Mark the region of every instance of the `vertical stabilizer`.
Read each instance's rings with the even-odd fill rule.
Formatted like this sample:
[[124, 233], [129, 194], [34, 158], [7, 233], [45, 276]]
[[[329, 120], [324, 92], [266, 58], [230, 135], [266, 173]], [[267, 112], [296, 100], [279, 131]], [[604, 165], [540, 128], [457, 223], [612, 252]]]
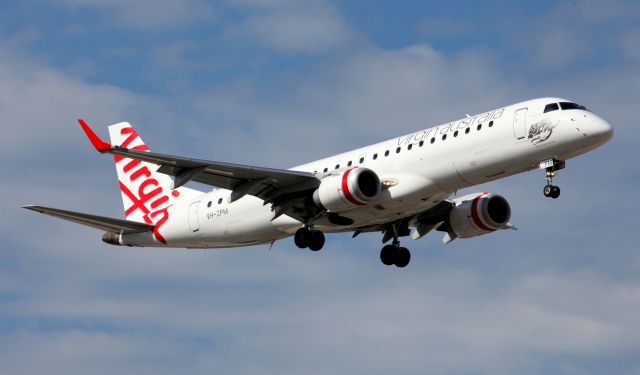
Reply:
[[[154, 224], [158, 228], [170, 218], [168, 208], [180, 200], [193, 198], [204, 193], [193, 189], [182, 187], [172, 190], [172, 180], [168, 175], [156, 172], [157, 165], [116, 155], [115, 162], [126, 218], [133, 221]], [[138, 135], [136, 131], [131, 124], [124, 122], [109, 126], [111, 144], [135, 150], [149, 151], [149, 149]], [[163, 242], [165, 241], [156, 229], [154, 233], [157, 239]]]

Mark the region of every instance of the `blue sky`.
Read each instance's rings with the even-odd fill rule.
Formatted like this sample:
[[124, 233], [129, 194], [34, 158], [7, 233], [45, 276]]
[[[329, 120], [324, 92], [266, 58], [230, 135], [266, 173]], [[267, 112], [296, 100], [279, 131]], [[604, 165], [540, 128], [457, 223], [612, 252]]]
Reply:
[[[637, 244], [638, 128], [634, 112], [640, 99], [640, 5], [632, 1], [455, 2], [342, 1], [238, 0], [218, 1], [30, 0], [0, 5], [0, 107], [2, 131], [0, 154], [5, 162], [0, 215], [0, 373], [21, 374], [44, 373], [324, 373], [563, 374], [640, 374], [640, 257]], [[287, 167], [518, 101], [546, 95], [570, 97], [607, 119], [615, 127], [615, 138], [602, 148], [569, 162], [555, 181], [564, 189], [560, 200], [542, 197], [543, 176], [535, 171], [476, 188], [502, 194], [511, 201], [516, 230], [443, 245], [438, 234], [417, 241], [405, 240], [414, 257], [405, 270], [384, 267], [379, 261], [380, 235], [370, 234], [351, 239], [348, 234], [331, 236], [322, 252], [299, 251], [290, 240], [278, 241], [270, 252], [267, 245], [223, 251], [118, 248], [102, 244], [99, 232], [22, 210], [23, 204], [39, 204], [117, 217], [123, 217], [112, 160], [95, 154], [74, 121], [83, 116], [105, 136], [107, 124], [131, 121], [153, 150], [217, 160], [277, 167]]]

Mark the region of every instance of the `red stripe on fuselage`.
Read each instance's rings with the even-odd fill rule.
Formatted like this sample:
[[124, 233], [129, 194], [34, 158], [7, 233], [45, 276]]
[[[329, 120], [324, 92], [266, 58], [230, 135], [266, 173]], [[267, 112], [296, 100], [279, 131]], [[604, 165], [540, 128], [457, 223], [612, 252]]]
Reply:
[[349, 169], [343, 174], [342, 181], [342, 187], [343, 193], [348, 201], [353, 204], [356, 205], [361, 206], [366, 204], [362, 203], [355, 199], [351, 193], [348, 186], [348, 177], [350, 173], [353, 169]]

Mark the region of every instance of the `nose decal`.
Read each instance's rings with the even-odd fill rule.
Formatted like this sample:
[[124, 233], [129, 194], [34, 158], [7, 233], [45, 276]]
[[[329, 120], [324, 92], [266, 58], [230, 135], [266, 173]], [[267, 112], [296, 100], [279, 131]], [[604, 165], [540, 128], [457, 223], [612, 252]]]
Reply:
[[545, 119], [533, 124], [532, 124], [529, 130], [528, 138], [533, 145], [536, 145], [543, 142], [547, 140], [552, 136], [553, 130], [557, 125], [552, 123], [549, 119]]

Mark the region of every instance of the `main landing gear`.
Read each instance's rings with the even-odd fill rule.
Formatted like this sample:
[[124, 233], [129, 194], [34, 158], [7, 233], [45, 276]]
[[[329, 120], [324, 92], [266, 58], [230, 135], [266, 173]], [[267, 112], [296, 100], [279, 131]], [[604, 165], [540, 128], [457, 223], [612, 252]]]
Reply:
[[[395, 224], [390, 224], [386, 230], [388, 231], [383, 240], [385, 242], [393, 238], [392, 244], [384, 246], [380, 253], [380, 258], [383, 264], [390, 266], [394, 265], [400, 268], [404, 268], [410, 263], [411, 257], [410, 251], [406, 247], [401, 247], [398, 238], [398, 229]], [[306, 226], [297, 230], [294, 236], [294, 241], [297, 247], [302, 248], [308, 248], [313, 251], [319, 251], [324, 245], [325, 241], [325, 237], [322, 231], [312, 229], [312, 226]], [[400, 228], [401, 235], [406, 235], [404, 231]]]
[[385, 245], [382, 249], [380, 253], [380, 258], [383, 264], [388, 266], [396, 264], [395, 265], [400, 268], [406, 267], [409, 263], [411, 258], [411, 254], [409, 250], [405, 247], [401, 247], [399, 241], [394, 241], [394, 243], [390, 245]]
[[560, 170], [565, 168], [565, 162], [553, 159], [545, 161], [540, 164], [541, 168], [545, 169], [546, 176], [545, 174], [546, 185], [543, 190], [544, 196], [556, 199], [560, 196], [560, 188], [553, 185], [553, 179], [556, 175], [556, 171]]
[[310, 229], [310, 227], [304, 227], [297, 230], [294, 236], [294, 241], [296, 245], [300, 248], [308, 248], [313, 251], [317, 251], [321, 249], [324, 245], [325, 241], [325, 237], [322, 231]]
[[393, 238], [392, 244], [383, 247], [380, 253], [380, 258], [383, 264], [388, 266], [395, 265], [400, 268], [404, 268], [409, 264], [411, 257], [410, 251], [406, 248], [400, 246], [399, 233], [403, 234], [408, 231], [408, 227], [402, 223], [393, 223], [387, 225], [385, 229], [385, 238], [383, 238], [383, 242], [388, 241], [389, 237]]

